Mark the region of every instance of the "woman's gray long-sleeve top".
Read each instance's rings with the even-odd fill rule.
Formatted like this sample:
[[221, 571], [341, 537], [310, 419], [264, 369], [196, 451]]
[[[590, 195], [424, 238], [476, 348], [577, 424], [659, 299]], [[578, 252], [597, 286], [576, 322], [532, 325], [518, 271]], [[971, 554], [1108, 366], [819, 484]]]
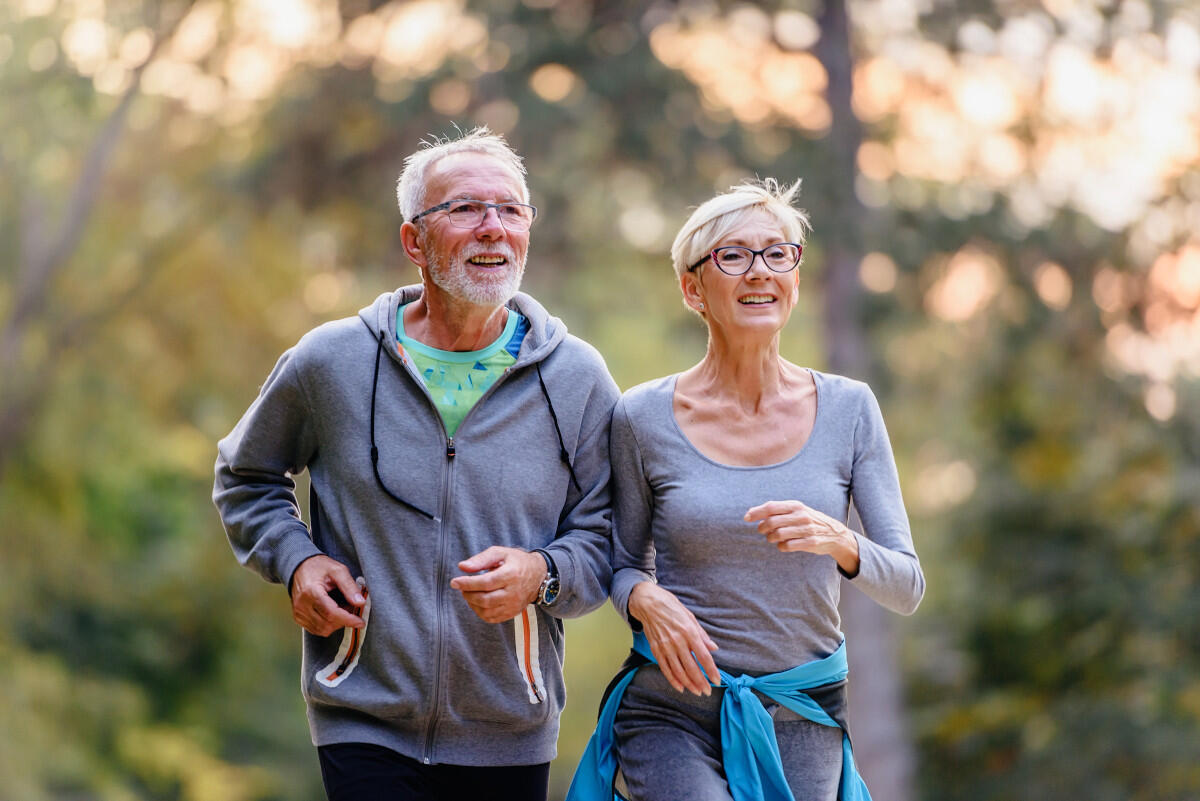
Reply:
[[913, 545], [890, 443], [877, 401], [866, 383], [812, 370], [817, 392], [817, 413], [810, 437], [798, 453], [779, 464], [745, 467], [720, 464], [700, 453], [681, 431], [672, 409], [677, 375], [645, 383], [625, 393], [614, 410], [611, 434], [615, 538], [612, 601], [627, 620], [630, 590], [640, 581], [655, 580], [681, 600], [720, 648], [713, 656], [718, 665], [729, 672], [759, 674], [779, 671], [830, 655], [843, 640], [838, 609], [842, 576], [833, 557], [800, 552], [782, 553], [742, 517], [750, 507], [772, 500], [798, 500], [838, 520], [846, 521], [852, 495], [866, 534], [858, 536], [860, 569], [850, 582], [887, 609], [910, 615], [921, 601], [926, 583]]

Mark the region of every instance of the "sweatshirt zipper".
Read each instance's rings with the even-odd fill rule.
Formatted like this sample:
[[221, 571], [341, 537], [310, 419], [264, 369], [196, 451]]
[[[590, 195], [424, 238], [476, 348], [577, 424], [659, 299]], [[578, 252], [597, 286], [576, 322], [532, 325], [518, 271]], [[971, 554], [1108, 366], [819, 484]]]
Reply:
[[[438, 521], [439, 526], [438, 571], [436, 589], [435, 635], [437, 640], [437, 652], [433, 688], [433, 702], [422, 757], [423, 764], [432, 764], [436, 731], [440, 718], [442, 687], [441, 677], [446, 659], [446, 647], [443, 618], [445, 573], [446, 522], [450, 505], [451, 485], [454, 459], [457, 452], [454, 437], [447, 432], [440, 413], [421, 377], [412, 370], [404, 359], [397, 358], [402, 367], [423, 391], [427, 401], [446, 436], [446, 461], [443, 473], [443, 492], [441, 512]], [[528, 366], [537, 360], [529, 359], [523, 363], [519, 360], [506, 368], [498, 378], [476, 402], [459, 425], [460, 429], [476, 410], [511, 374], [515, 368]], [[535, 690], [540, 700], [543, 696]], [[536, 682], [530, 682], [536, 689]], [[390, 355], [396, 356], [393, 350]]]
[[444, 613], [446, 576], [445, 557], [447, 534], [446, 528], [449, 509], [453, 474], [453, 458], [456, 452], [453, 437], [448, 436], [443, 474], [443, 494], [438, 533], [438, 564], [436, 590], [436, 606], [435, 629], [437, 644], [433, 689], [433, 704], [421, 761], [427, 765], [432, 763], [436, 730], [439, 722], [442, 702], [442, 683], [443, 667], [446, 661], [446, 638], [444, 630]]
[[446, 521], [450, 503], [453, 458], [457, 452], [453, 437], [448, 434], [440, 413], [421, 377], [412, 370], [406, 361], [389, 348], [392, 356], [396, 358], [402, 368], [422, 391], [435, 419], [441, 427], [446, 438], [446, 460], [443, 471], [443, 493], [440, 513], [438, 519], [438, 564], [435, 591], [435, 626], [434, 633], [437, 649], [433, 682], [431, 711], [421, 761], [425, 764], [432, 764], [435, 735], [440, 718], [443, 666], [447, 658], [444, 631], [444, 598], [446, 579], [445, 559], [446, 541]]

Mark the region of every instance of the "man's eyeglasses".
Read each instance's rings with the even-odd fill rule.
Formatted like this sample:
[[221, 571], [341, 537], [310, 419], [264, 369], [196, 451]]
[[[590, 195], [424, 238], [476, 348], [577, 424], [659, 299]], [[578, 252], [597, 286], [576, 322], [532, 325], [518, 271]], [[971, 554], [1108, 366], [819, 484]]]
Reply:
[[787, 273], [799, 264], [803, 250], [802, 246], [796, 243], [782, 242], [770, 245], [760, 250], [755, 250], [741, 246], [725, 246], [716, 248], [688, 268], [689, 273], [711, 259], [722, 272], [732, 276], [741, 276], [751, 269], [755, 258], [760, 256], [769, 270], [779, 273]]
[[415, 223], [424, 216], [445, 210], [450, 224], [457, 228], [468, 229], [476, 228], [483, 222], [489, 209], [496, 209], [500, 222], [508, 232], [523, 232], [529, 230], [537, 215], [537, 207], [522, 203], [492, 203], [470, 199], [453, 199], [424, 210], [413, 217], [411, 221]]

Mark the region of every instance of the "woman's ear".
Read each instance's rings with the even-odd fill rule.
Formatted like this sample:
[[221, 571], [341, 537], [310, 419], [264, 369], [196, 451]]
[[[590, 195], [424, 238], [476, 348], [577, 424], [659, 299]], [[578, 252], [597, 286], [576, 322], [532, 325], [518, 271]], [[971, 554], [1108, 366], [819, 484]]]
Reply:
[[705, 310], [703, 288], [700, 284], [698, 275], [694, 272], [684, 272], [680, 279], [680, 285], [685, 305], [691, 309], [703, 314]]

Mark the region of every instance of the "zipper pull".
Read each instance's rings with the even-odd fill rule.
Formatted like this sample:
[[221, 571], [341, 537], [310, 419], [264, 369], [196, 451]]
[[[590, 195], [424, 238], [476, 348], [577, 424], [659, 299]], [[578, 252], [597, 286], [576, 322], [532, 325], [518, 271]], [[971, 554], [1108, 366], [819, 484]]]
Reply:
[[456, 451], [453, 437], [448, 437], [447, 441], [447, 445], [446, 454], [447, 458], [452, 458], [456, 455]]

